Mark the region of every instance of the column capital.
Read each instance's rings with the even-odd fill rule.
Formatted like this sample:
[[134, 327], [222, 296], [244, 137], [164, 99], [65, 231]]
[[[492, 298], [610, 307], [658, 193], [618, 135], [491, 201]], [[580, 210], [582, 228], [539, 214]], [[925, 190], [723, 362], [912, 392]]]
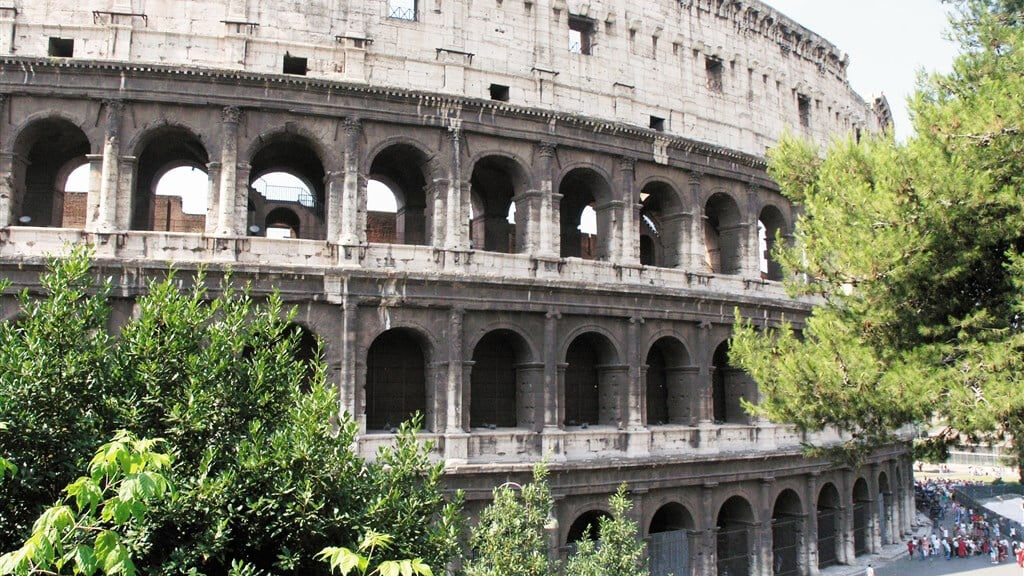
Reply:
[[108, 119], [111, 114], [115, 114], [119, 115], [123, 113], [125, 106], [124, 100], [118, 99], [102, 99], [102, 105], [107, 109]]
[[631, 172], [635, 171], [636, 159], [631, 157], [625, 156], [620, 156], [617, 160], [617, 167], [620, 172]]
[[545, 313], [545, 318], [551, 320], [558, 320], [562, 317], [561, 313], [555, 310], [550, 310]]
[[547, 141], [543, 141], [537, 143], [536, 147], [538, 155], [543, 158], [552, 158], [555, 154], [557, 148], [557, 144]]
[[341, 123], [346, 134], [351, 136], [358, 135], [362, 129], [362, 122], [360, 118], [354, 116], [343, 119], [345, 120]]
[[222, 109], [221, 116], [222, 122], [225, 123], [237, 124], [240, 120], [241, 114], [241, 108], [237, 106], [227, 106]]
[[704, 175], [702, 172], [693, 170], [688, 173], [688, 180], [691, 185], [699, 185]]
[[639, 316], [634, 316], [629, 318], [629, 321], [631, 325], [641, 325], [645, 324], [645, 320], [643, 317]]

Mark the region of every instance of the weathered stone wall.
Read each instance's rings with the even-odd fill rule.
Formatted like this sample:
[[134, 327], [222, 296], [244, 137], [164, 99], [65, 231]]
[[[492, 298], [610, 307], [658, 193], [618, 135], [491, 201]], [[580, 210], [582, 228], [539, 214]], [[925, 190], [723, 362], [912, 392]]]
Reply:
[[[414, 20], [390, 17], [386, 0], [314, 0], [295, 4], [276, 0], [187, 0], [175, 2], [97, 0], [69, 3], [59, 0], [20, 2], [16, 11], [0, 7], [0, 54], [43, 57], [53, 53], [50, 38], [73, 40], [73, 58], [236, 70], [264, 74], [282, 74], [286, 55], [305, 59], [308, 77], [490, 99], [492, 84], [508, 88], [508, 104], [609, 119], [645, 128], [660, 117], [664, 132], [758, 155], [787, 127], [824, 143], [836, 132], [878, 129], [879, 123], [870, 106], [849, 88], [846, 77], [847, 58], [840, 49], [758, 0], [514, 0], [487, 3], [464, 0], [420, 0]], [[583, 24], [591, 37], [589, 55], [569, 51], [570, 21]], [[809, 102], [807, 126], [801, 124], [799, 99]]]

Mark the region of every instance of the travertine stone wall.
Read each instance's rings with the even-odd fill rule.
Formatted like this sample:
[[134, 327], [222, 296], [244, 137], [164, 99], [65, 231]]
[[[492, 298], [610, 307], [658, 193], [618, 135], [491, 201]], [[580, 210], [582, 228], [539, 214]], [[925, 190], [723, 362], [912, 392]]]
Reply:
[[[837, 47], [758, 0], [419, 0], [415, 21], [389, 17], [389, 0], [311, 0], [300, 2], [273, 0], [88, 0], [71, 4], [62, 0], [3, 1], [0, 5], [0, 55], [51, 56], [50, 38], [73, 39], [73, 57], [281, 74], [286, 56], [306, 59], [308, 77], [490, 99], [492, 84], [508, 87], [508, 103], [649, 127], [653, 116], [662, 119], [664, 132], [758, 155], [788, 127], [824, 143], [836, 132], [877, 129], [888, 113], [883, 100], [877, 112], [847, 86], [847, 57]], [[590, 29], [590, 55], [569, 50], [570, 19]], [[809, 121], [801, 125], [799, 99], [807, 101]], [[721, 81], [709, 77], [709, 62], [719, 63]]]

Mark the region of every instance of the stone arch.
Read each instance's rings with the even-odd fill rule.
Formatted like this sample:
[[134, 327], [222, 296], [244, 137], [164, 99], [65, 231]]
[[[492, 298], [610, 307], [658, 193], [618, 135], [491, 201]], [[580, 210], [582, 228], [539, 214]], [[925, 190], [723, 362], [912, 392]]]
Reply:
[[611, 514], [607, 511], [602, 509], [592, 509], [578, 515], [570, 525], [567, 531], [565, 543], [570, 549], [570, 555], [574, 550], [575, 544], [585, 538], [597, 542], [600, 538], [600, 520], [603, 518], [611, 518]]
[[[470, 182], [471, 205], [473, 214], [470, 225], [470, 237], [475, 248], [489, 251], [510, 253], [523, 252], [526, 246], [525, 235], [529, 213], [525, 204], [521, 208], [514, 203], [530, 186], [531, 176], [523, 163], [512, 156], [500, 152], [478, 156], [472, 166]], [[509, 212], [515, 206], [514, 225], [508, 222]]]
[[11, 220], [13, 224], [40, 227], [84, 227], [87, 213], [87, 199], [85, 194], [75, 194], [66, 198], [62, 182], [57, 181], [60, 176], [66, 177], [76, 167], [84, 163], [86, 155], [92, 151], [93, 144], [78, 121], [57, 113], [47, 113], [33, 116], [19, 127], [12, 144], [13, 159], [10, 176], [12, 185]]
[[640, 257], [642, 265], [673, 268], [683, 264], [684, 254], [680, 242], [688, 236], [687, 221], [684, 217], [684, 204], [681, 196], [672, 184], [660, 179], [652, 179], [643, 185], [640, 192], [640, 221], [639, 225], [640, 243]]
[[[269, 214], [277, 208], [287, 208], [300, 220], [301, 239], [322, 240], [326, 238], [325, 216], [327, 211], [326, 202], [326, 148], [315, 136], [304, 129], [295, 127], [290, 124], [283, 129], [266, 133], [258, 138], [250, 145], [247, 156], [250, 162], [247, 228], [251, 234], [266, 235], [265, 223]], [[264, 189], [258, 190], [254, 187], [262, 177], [283, 172], [304, 184], [299, 187], [269, 185]]]
[[618, 390], [625, 384], [623, 380], [626, 375], [618, 363], [619, 356], [613, 343], [608, 337], [597, 331], [582, 332], [570, 341], [563, 357], [565, 362], [562, 424], [566, 426], [617, 425], [619, 421]]
[[712, 410], [713, 418], [716, 423], [743, 424], [750, 424], [752, 420], [742, 407], [742, 400], [754, 401], [755, 395], [751, 381], [744, 371], [731, 365], [729, 357], [729, 341], [725, 340], [716, 347], [712, 357], [711, 375], [712, 381]]
[[714, 273], [734, 275], [741, 273], [743, 257], [743, 215], [736, 200], [729, 193], [719, 190], [711, 194], [704, 206], [704, 218], [705, 262], [710, 271]]
[[690, 353], [682, 341], [672, 336], [662, 336], [650, 346], [646, 359], [645, 383], [646, 393], [646, 421], [648, 425], [671, 424], [692, 425], [696, 420], [696, 412], [694, 405], [698, 392], [696, 379], [699, 369], [692, 365]]
[[878, 508], [879, 532], [882, 544], [885, 545], [897, 543], [898, 539], [897, 533], [899, 529], [895, 520], [898, 517], [895, 510], [895, 500], [892, 488], [889, 481], [889, 476], [885, 470], [880, 470], [877, 478], [878, 494]]
[[534, 385], [542, 383], [543, 367], [530, 364], [532, 353], [526, 339], [516, 331], [505, 329], [489, 330], [473, 347], [468, 411], [470, 415], [470, 428], [531, 428], [535, 422], [535, 404], [533, 396]]
[[839, 492], [834, 484], [827, 481], [818, 492], [816, 509], [817, 521], [817, 536], [818, 568], [823, 569], [838, 564], [841, 556], [842, 541], [841, 534], [841, 502]]
[[782, 211], [771, 203], [762, 207], [758, 219], [758, 245], [759, 267], [762, 278], [775, 281], [782, 281], [783, 273], [781, 265], [777, 258], [773, 255], [778, 237], [785, 237], [789, 231], [789, 226]]
[[854, 551], [855, 556], [869, 554], [871, 546], [870, 524], [872, 512], [870, 491], [868, 482], [862, 477], [858, 477], [852, 489], [853, 511], [853, 529]]
[[804, 573], [804, 558], [803, 553], [804, 547], [804, 519], [803, 504], [797, 492], [790, 488], [786, 488], [780, 492], [775, 501], [772, 517], [772, 574], [776, 576], [796, 576]]
[[754, 564], [755, 554], [753, 548], [754, 540], [752, 531], [756, 524], [756, 520], [753, 509], [747, 499], [737, 495], [726, 500], [719, 509], [716, 522], [716, 566], [718, 576], [750, 576], [755, 573]]
[[[560, 217], [561, 257], [577, 257], [594, 260], [608, 260], [612, 254], [613, 224], [616, 207], [612, 197], [611, 179], [598, 168], [589, 164], [567, 169], [559, 181], [558, 192], [561, 196], [559, 211]], [[581, 218], [586, 207], [592, 208], [596, 215], [596, 233], [592, 235], [580, 232]]]
[[690, 575], [691, 539], [696, 527], [692, 514], [683, 504], [672, 501], [659, 507], [652, 517], [647, 527], [648, 555], [650, 563], [650, 572], [652, 576], [659, 576], [671, 574]]
[[428, 382], [429, 342], [420, 331], [404, 327], [388, 329], [376, 336], [367, 350], [366, 361], [364, 416], [367, 431], [390, 431], [417, 412], [424, 414], [424, 424], [429, 428], [431, 421], [427, 400], [428, 394]]
[[415, 245], [428, 245], [431, 241], [431, 220], [437, 216], [432, 214], [432, 207], [428, 205], [428, 188], [432, 185], [434, 168], [433, 154], [417, 142], [406, 139], [392, 138], [378, 145], [369, 158], [368, 178], [382, 183], [393, 193], [396, 203], [396, 211], [393, 215], [382, 212], [367, 213], [366, 232], [368, 242], [393, 243]]
[[176, 232], [204, 232], [206, 227], [206, 214], [185, 214], [184, 209], [184, 198], [186, 193], [201, 194], [209, 203], [208, 188], [198, 191], [182, 191], [182, 195], [157, 197], [157, 186], [163, 176], [172, 169], [187, 166], [206, 172], [210, 157], [200, 135], [189, 126], [164, 121], [137, 135], [130, 149], [136, 157], [132, 196], [132, 212], [130, 226], [131, 230], [150, 230]]

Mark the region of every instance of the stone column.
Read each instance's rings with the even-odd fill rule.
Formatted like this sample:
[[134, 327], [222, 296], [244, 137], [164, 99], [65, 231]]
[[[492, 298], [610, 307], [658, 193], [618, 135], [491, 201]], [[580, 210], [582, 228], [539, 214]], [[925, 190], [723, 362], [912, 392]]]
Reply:
[[553, 172], [556, 149], [555, 143], [543, 142], [537, 145], [537, 172], [536, 177], [541, 195], [540, 201], [539, 220], [537, 224], [538, 244], [538, 257], [557, 259], [560, 254], [560, 228], [558, 204], [561, 196], [554, 193], [553, 182]]
[[635, 189], [635, 160], [627, 157], [621, 157], [618, 162], [618, 180], [619, 196], [624, 203], [620, 222], [621, 226], [621, 247], [618, 261], [622, 266], [640, 267], [639, 248], [639, 236], [640, 206]]
[[882, 500], [882, 496], [879, 488], [878, 479], [878, 463], [872, 463], [869, 467], [871, 477], [869, 480], [869, 496], [874, 496], [869, 503], [869, 517], [868, 536], [869, 552], [876, 553], [880, 550], [882, 545], [881, 532], [881, 524], [882, 520], [879, 509], [879, 504]]
[[555, 429], [561, 426], [560, 411], [562, 401], [559, 395], [559, 389], [561, 380], [558, 369], [559, 364], [557, 335], [558, 322], [562, 315], [556, 311], [552, 310], [545, 315], [544, 340], [544, 377], [540, 403], [543, 408], [543, 419], [537, 419], [544, 429]]
[[221, 168], [218, 205], [219, 209], [216, 236], [232, 236], [239, 234], [239, 225], [236, 211], [237, 207], [238, 133], [238, 127], [241, 116], [241, 111], [238, 107], [231, 106], [223, 108], [221, 125], [222, 133]]
[[626, 413], [620, 415], [629, 430], [636, 430], [644, 428], [642, 406], [646, 393], [640, 371], [642, 363], [639, 348], [640, 327], [644, 324], [644, 319], [638, 316], [630, 318], [627, 333], [627, 342], [628, 370], [627, 381], [623, 396], [623, 408]]
[[341, 236], [340, 230], [342, 219], [341, 215], [345, 184], [346, 173], [337, 171], [327, 171], [324, 176], [325, 196], [326, 205], [324, 210], [326, 227], [325, 236], [327, 243], [338, 244]]
[[758, 526], [758, 536], [755, 540], [756, 560], [757, 564], [752, 572], [766, 576], [772, 576], [774, 544], [772, 527], [773, 513], [772, 489], [774, 485], [775, 478], [761, 478], [760, 487], [760, 494], [761, 506], [759, 511], [760, 519]]
[[112, 232], [115, 227], [117, 208], [117, 190], [119, 178], [118, 174], [121, 142], [122, 119], [125, 105], [123, 101], [117, 100], [108, 100], [103, 103], [106, 109], [103, 155], [100, 186], [95, 212], [90, 212], [87, 218], [87, 229], [96, 232]]
[[696, 405], [695, 410], [699, 425], [711, 425], [714, 421], [713, 390], [713, 372], [712, 357], [713, 351], [709, 350], [712, 324], [708, 321], [702, 321], [699, 325], [697, 333], [698, 358], [700, 362], [698, 376], [698, 393], [696, 397]]
[[668, 390], [668, 417], [671, 424], [694, 426], [700, 421], [702, 386], [699, 373], [699, 368], [695, 366], [666, 368], [666, 382]]
[[748, 203], [748, 212], [745, 220], [748, 224], [747, 233], [744, 239], [743, 268], [741, 273], [753, 277], [760, 277], [760, 257], [761, 259], [758, 225], [760, 215], [755, 212], [760, 187], [752, 182], [747, 185]]
[[115, 230], [130, 230], [135, 204], [135, 197], [134, 193], [136, 164], [138, 159], [134, 156], [120, 156], [118, 170], [119, 178], [114, 225]]
[[348, 413], [355, 419], [355, 399], [358, 386], [356, 379], [356, 345], [358, 334], [358, 300], [349, 293], [347, 276], [344, 281], [344, 290], [342, 302], [341, 364], [339, 377], [339, 413]]
[[[0, 179], [0, 228], [6, 228], [12, 225], [15, 219], [14, 210], [14, 192], [13, 177], [14, 155], [9, 153], [4, 153], [0, 155], [0, 173], [3, 175]], [[0, 114], [4, 112], [3, 101], [3, 95], [0, 95]]]
[[705, 524], [702, 541], [699, 547], [697, 563], [695, 573], [709, 575], [717, 573], [717, 515], [714, 506], [714, 488], [718, 485], [714, 483], [704, 483], [701, 488], [701, 499], [702, 513]]
[[345, 134], [344, 167], [344, 177], [342, 197], [340, 203], [340, 229], [337, 236], [329, 236], [330, 240], [346, 246], [355, 246], [360, 244], [359, 229], [359, 207], [360, 203], [359, 194], [363, 188], [360, 181], [359, 150], [359, 139], [361, 132], [361, 123], [357, 118], [347, 119], [344, 124]]
[[705, 271], [704, 255], [705, 247], [704, 230], [704, 207], [701, 203], [701, 184], [704, 174], [697, 172], [689, 172], [689, 199], [693, 204], [689, 233], [684, 235], [688, 237], [680, 241], [680, 265], [690, 270], [697, 271]]
[[692, 236], [692, 213], [681, 212], [664, 216], [661, 218], [663, 245], [663, 260], [661, 264], [663, 267], [678, 268], [688, 268], [690, 264], [690, 240]]
[[446, 392], [446, 433], [453, 433], [462, 432], [462, 409], [461, 402], [463, 386], [463, 323], [465, 310], [461, 308], [453, 308], [450, 312], [447, 338], [448, 350], [448, 370]]
[[804, 548], [806, 572], [809, 576], [817, 576], [820, 572], [818, 566], [818, 528], [817, 515], [818, 481], [819, 473], [811, 472], [807, 477], [805, 496], [805, 507], [807, 511], [805, 526], [805, 544]]
[[463, 182], [461, 162], [462, 136], [461, 130], [457, 124], [449, 128], [448, 133], [450, 147], [449, 151], [450, 155], [448, 169], [448, 185], [446, 201], [445, 248], [449, 250], [469, 250], [468, 223], [468, 183]]
[[85, 225], [87, 229], [93, 225], [93, 221], [94, 215], [99, 213], [99, 206], [100, 192], [103, 181], [104, 154], [87, 154], [86, 159], [89, 166], [89, 178], [86, 201]]
[[904, 502], [904, 506], [906, 522], [906, 528], [905, 532], [909, 533], [917, 526], [916, 509], [914, 495], [913, 463], [910, 458], [901, 459], [901, 464], [904, 468], [903, 474], [905, 495]]
[[516, 406], [518, 427], [539, 430], [543, 427], [543, 409], [537, 410], [542, 407], [543, 395], [546, 363], [540, 362], [515, 364], [517, 392]]
[[852, 490], [854, 481], [853, 472], [849, 469], [844, 469], [841, 473], [842, 480], [840, 497], [841, 503], [841, 512], [842, 520], [840, 524], [841, 530], [840, 536], [842, 540], [842, 545], [840, 559], [844, 564], [851, 565], [855, 562], [856, 557], [854, 543], [854, 504], [852, 494]]
[[219, 190], [221, 174], [221, 162], [207, 162], [208, 188], [207, 193], [208, 205], [205, 220], [205, 235], [214, 235], [217, 229], [219, 209], [220, 203]]

